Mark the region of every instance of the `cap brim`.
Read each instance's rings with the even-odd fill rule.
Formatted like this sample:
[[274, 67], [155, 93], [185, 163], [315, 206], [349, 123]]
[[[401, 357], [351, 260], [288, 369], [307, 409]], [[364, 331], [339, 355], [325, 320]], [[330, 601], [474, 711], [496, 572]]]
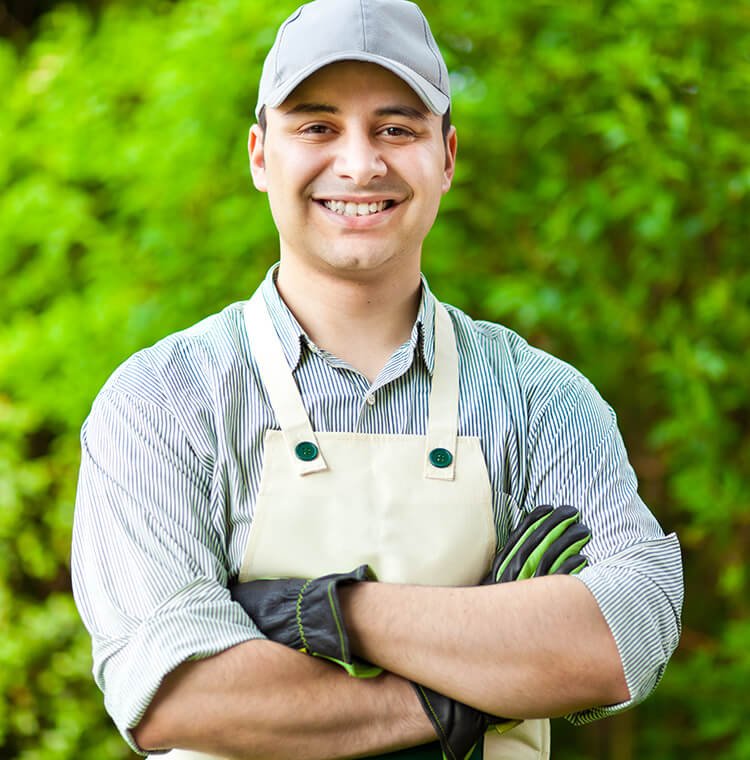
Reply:
[[263, 106], [274, 108], [282, 104], [298, 85], [321, 68], [334, 63], [347, 60], [369, 62], [383, 67], [395, 74], [409, 85], [432, 113], [442, 115], [446, 113], [450, 105], [450, 97], [412, 70], [393, 60], [361, 51], [353, 51], [338, 53], [321, 59], [299, 71], [296, 75], [268, 93], [263, 100], [259, 100], [255, 111], [257, 119]]

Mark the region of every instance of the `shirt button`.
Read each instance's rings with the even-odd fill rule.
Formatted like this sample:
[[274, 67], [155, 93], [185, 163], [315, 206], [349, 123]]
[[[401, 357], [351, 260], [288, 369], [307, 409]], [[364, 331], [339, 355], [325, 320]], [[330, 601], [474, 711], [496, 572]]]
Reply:
[[370, 393], [365, 398], [366, 403], [370, 406], [374, 406], [376, 402], [376, 399], [374, 394]]

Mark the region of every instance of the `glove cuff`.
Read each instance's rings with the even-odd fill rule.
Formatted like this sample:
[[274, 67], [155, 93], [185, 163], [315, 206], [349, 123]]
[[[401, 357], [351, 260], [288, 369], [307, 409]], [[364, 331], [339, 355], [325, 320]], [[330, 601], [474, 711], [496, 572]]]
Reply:
[[348, 584], [376, 579], [368, 565], [362, 565], [349, 573], [333, 574], [305, 581], [299, 590], [296, 606], [296, 621], [300, 640], [304, 651], [312, 655], [327, 659], [343, 667], [350, 675], [361, 678], [375, 677], [382, 672], [380, 668], [352, 657], [348, 634], [343, 619], [338, 592], [340, 587]]
[[418, 684], [412, 683], [423, 708], [431, 722], [440, 743], [444, 760], [468, 760], [477, 744], [482, 739], [488, 725], [483, 714], [471, 707]]
[[452, 699], [419, 684], [412, 683], [424, 710], [431, 722], [440, 743], [444, 760], [469, 760], [478, 742], [483, 741], [485, 732], [493, 728], [497, 733], [502, 734], [520, 724], [521, 720], [503, 718], [487, 714], [456, 700]]

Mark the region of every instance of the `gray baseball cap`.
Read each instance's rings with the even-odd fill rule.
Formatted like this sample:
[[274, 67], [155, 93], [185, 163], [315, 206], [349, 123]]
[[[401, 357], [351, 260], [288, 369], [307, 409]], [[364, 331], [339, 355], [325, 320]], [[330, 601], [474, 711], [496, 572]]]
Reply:
[[443, 115], [450, 105], [450, 88], [447, 68], [424, 15], [417, 5], [407, 0], [314, 0], [297, 9], [280, 27], [273, 45], [264, 63], [259, 89], [256, 118], [264, 106], [275, 107], [281, 104], [302, 81], [324, 66], [339, 61], [349, 60], [370, 62], [382, 66], [401, 78], [410, 86], [433, 113]]

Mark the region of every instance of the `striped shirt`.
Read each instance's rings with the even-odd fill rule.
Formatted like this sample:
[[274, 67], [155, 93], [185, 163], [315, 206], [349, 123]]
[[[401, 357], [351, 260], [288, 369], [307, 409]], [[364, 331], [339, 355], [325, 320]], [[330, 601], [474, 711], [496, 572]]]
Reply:
[[[237, 575], [252, 522], [262, 467], [264, 433], [278, 427], [249, 346], [240, 302], [135, 354], [114, 373], [97, 397], [82, 430], [82, 459], [75, 517], [72, 561], [74, 593], [82, 617], [93, 639], [94, 677], [105, 696], [105, 706], [127, 741], [136, 748], [129, 729], [137, 725], [165, 675], [185, 660], [207, 657], [262, 634], [229, 595], [226, 587]], [[498, 546], [526, 512], [541, 504], [576, 505], [593, 536], [585, 551], [591, 565], [579, 576], [596, 598], [618, 646], [631, 696], [627, 703], [578, 712], [569, 719], [581, 724], [642, 701], [656, 685], [679, 638], [683, 588], [679, 543], [674, 535], [666, 536], [637, 493], [637, 480], [627, 458], [614, 413], [585, 378], [571, 366], [531, 346], [504, 326], [473, 320], [457, 309], [447, 306], [456, 332], [460, 371], [459, 434], [480, 438], [492, 488]], [[419, 312], [409, 340], [398, 348], [373, 383], [339, 359], [312, 344], [277, 293], [273, 268], [260, 286], [314, 430], [424, 435], [434, 351], [435, 301], [424, 279]]]

